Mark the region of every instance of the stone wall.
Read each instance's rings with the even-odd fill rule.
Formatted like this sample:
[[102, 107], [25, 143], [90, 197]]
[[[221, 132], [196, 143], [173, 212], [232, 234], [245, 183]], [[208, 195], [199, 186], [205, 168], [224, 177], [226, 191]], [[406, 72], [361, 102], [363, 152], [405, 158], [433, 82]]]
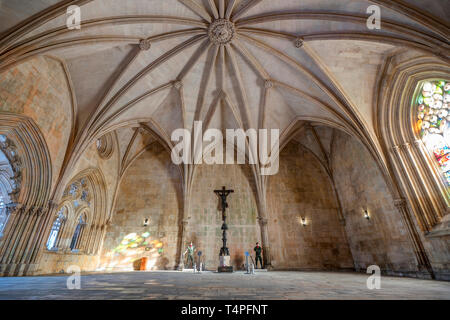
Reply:
[[[132, 270], [137, 265], [137, 261], [143, 257], [148, 257], [147, 269], [172, 269], [176, 268], [179, 225], [179, 215], [182, 210], [181, 176], [177, 167], [171, 163], [170, 156], [160, 144], [154, 143], [150, 148], [137, 158], [127, 170], [120, 186], [112, 221], [107, 229], [100, 261], [100, 268], [104, 270]], [[149, 218], [149, 224], [146, 228], [143, 224], [145, 218]]]
[[228, 189], [233, 189], [234, 193], [230, 194], [227, 199], [229, 206], [227, 210], [228, 238], [228, 247], [230, 251], [231, 261], [235, 269], [242, 269], [245, 262], [245, 251], [252, 252], [256, 242], [260, 241], [261, 234], [257, 218], [257, 209], [255, 197], [255, 187], [251, 169], [248, 165], [200, 165], [196, 169], [194, 178], [190, 203], [190, 217], [187, 229], [185, 248], [191, 240], [203, 254], [203, 260], [208, 270], [216, 270], [219, 264], [219, 253], [222, 246], [222, 217], [219, 199], [214, 193], [214, 189], [221, 189], [223, 185]]
[[[118, 182], [119, 162], [119, 155], [118, 146], [114, 143], [114, 151], [112, 155], [109, 159], [104, 159], [99, 156], [95, 141], [87, 148], [77, 163], [72, 171], [72, 175], [69, 180], [74, 178], [81, 172], [89, 168], [98, 168], [102, 173], [106, 186], [106, 216], [110, 214], [113, 203], [114, 196]], [[84, 271], [93, 271], [98, 267], [99, 261], [99, 253], [88, 255], [68, 251], [66, 252], [50, 252], [44, 248], [39, 261], [39, 271], [36, 273], [58, 273], [62, 270], [66, 270], [71, 265], [77, 265]], [[69, 243], [73, 234], [64, 233], [68, 238]], [[73, 219], [78, 219], [74, 215]], [[53, 219], [49, 222], [53, 224]], [[72, 220], [70, 223], [74, 223]]]
[[69, 181], [75, 177], [84, 170], [90, 168], [98, 168], [102, 173], [105, 180], [107, 201], [107, 213], [111, 213], [114, 196], [119, 180], [120, 154], [118, 145], [115, 138], [114, 141], [114, 151], [110, 158], [104, 159], [100, 156], [97, 149], [96, 142], [92, 143], [84, 152], [74, 167]]
[[75, 253], [51, 252], [46, 251], [42, 256], [39, 263], [39, 267], [37, 271], [33, 275], [55, 274], [62, 273], [68, 273], [69, 267], [74, 266], [79, 267], [81, 271], [95, 271], [98, 265], [99, 261], [99, 255], [88, 255], [80, 253]]
[[[434, 237], [427, 237], [422, 234], [424, 245], [434, 273], [437, 280], [445, 280], [450, 281], [450, 237], [449, 235]], [[448, 214], [445, 218], [449, 219]]]
[[54, 185], [59, 175], [69, 139], [72, 125], [72, 104], [69, 86], [65, 72], [60, 62], [54, 59], [45, 56], [41, 56], [18, 65], [0, 74], [0, 112], [7, 112], [25, 115], [33, 119], [40, 129], [46, 141], [51, 158], [52, 166], [52, 181]]
[[[280, 169], [278, 174], [269, 178], [267, 195], [269, 236], [272, 260], [272, 266], [277, 269], [353, 269], [353, 263], [346, 237], [344, 227], [340, 224], [338, 214], [338, 206], [326, 173], [316, 158], [297, 143], [291, 142], [280, 152]], [[303, 226], [300, 222], [300, 218], [306, 218], [307, 225]]]
[[[417, 272], [417, 264], [407, 232], [402, 220], [401, 214], [394, 205], [394, 201], [380, 171], [375, 162], [363, 145], [353, 138], [336, 130], [332, 155], [333, 173], [346, 222], [346, 230], [356, 270], [365, 271], [368, 266], [377, 265], [384, 271], [388, 273], [405, 274]], [[364, 209], [369, 211], [370, 219], [364, 219]]]

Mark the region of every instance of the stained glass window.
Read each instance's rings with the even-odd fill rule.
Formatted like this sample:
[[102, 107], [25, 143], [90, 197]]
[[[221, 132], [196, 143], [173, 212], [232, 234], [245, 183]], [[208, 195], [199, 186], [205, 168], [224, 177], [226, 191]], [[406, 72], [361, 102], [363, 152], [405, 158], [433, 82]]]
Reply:
[[64, 206], [59, 212], [57, 217], [52, 226], [52, 228], [46, 246], [48, 250], [56, 250], [56, 247], [59, 231], [60, 233], [61, 227], [65, 219], [64, 210]]
[[446, 81], [428, 81], [423, 84], [417, 101], [418, 109], [418, 113], [417, 128], [422, 139], [427, 149], [433, 153], [438, 165], [442, 172], [447, 187], [450, 187], [450, 82]]
[[6, 207], [5, 201], [2, 195], [0, 193], [0, 236], [7, 222]]

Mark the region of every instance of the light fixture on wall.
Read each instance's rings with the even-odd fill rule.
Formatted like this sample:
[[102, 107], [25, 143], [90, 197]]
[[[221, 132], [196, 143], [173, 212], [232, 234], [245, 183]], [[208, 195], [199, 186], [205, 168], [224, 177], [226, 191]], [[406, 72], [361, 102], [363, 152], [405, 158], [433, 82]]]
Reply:
[[306, 218], [301, 217], [300, 220], [300, 222], [304, 228], [307, 224], [306, 219]]
[[365, 217], [368, 221], [370, 218], [370, 216], [367, 210], [368, 209], [364, 210], [364, 219]]
[[143, 226], [146, 227], [149, 225], [149, 219], [147, 218], [145, 218], [143, 222]]

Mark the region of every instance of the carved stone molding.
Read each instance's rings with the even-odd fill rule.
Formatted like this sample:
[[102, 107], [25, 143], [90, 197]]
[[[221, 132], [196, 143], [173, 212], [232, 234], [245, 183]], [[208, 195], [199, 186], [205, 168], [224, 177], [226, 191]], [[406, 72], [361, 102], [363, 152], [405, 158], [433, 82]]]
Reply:
[[139, 134], [143, 134], [147, 131], [146, 130], [145, 128], [141, 126], [141, 127], [136, 128], [137, 133]]
[[232, 41], [234, 37], [235, 33], [235, 28], [234, 24], [230, 21], [226, 19], [217, 19], [210, 24], [208, 31], [208, 35], [211, 42], [217, 45], [224, 45]]
[[140, 50], [144, 51], [148, 51], [151, 47], [151, 43], [149, 39], [142, 39], [141, 41], [140, 39], [139, 46]]
[[304, 42], [305, 41], [301, 38], [297, 38], [294, 40], [294, 44], [296, 48], [301, 48], [303, 46]]
[[178, 91], [179, 90], [182, 88], [183, 84], [180, 80], [177, 80], [173, 82], [174, 89], [175, 87]]
[[402, 150], [410, 150], [412, 146], [411, 144], [407, 142], [408, 143], [404, 143], [401, 147], [404, 149]]
[[6, 205], [6, 214], [9, 215], [17, 213], [17, 211], [20, 207], [20, 204], [18, 203], [11, 203]]
[[52, 200], [49, 200], [48, 203], [48, 210], [53, 210], [57, 209], [58, 205], [57, 203]]
[[20, 189], [22, 180], [22, 171], [23, 165], [18, 153], [15, 143], [6, 136], [2, 136], [4, 137], [4, 141], [0, 140], [0, 149], [8, 160], [10, 166], [13, 174], [10, 178], [12, 185], [12, 191], [8, 194], [10, 198], [11, 202], [16, 202], [20, 193]]
[[106, 134], [97, 139], [97, 149], [99, 156], [103, 159], [109, 159], [112, 155], [114, 152], [114, 138], [112, 133], [106, 133]]
[[268, 223], [268, 219], [266, 218], [258, 217], [258, 221], [261, 227], [266, 226]]
[[220, 90], [218, 95], [219, 97], [219, 99], [226, 99], [227, 95], [225, 91], [224, 90]]
[[403, 209], [406, 208], [407, 203], [406, 200], [407, 199], [401, 198], [396, 198], [398, 199], [394, 199], [394, 206], [399, 209]]
[[266, 89], [268, 89], [272, 88], [274, 84], [273, 85], [273, 80], [272, 82], [269, 78], [267, 81], [266, 79], [264, 85]]

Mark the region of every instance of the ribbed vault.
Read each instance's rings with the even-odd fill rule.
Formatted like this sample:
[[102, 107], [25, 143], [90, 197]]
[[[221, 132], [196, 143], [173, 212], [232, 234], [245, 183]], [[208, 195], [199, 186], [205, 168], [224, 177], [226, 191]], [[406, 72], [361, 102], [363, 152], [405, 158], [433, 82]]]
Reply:
[[[380, 94], [386, 91], [382, 84], [390, 65], [402, 54], [412, 61], [431, 61], [430, 65], [448, 65], [450, 28], [447, 19], [449, 7], [437, 1], [430, 5], [423, 1], [353, 0], [330, 1], [322, 0], [128, 0], [35, 0], [30, 6], [29, 1], [0, 2], [0, 75], [21, 63], [43, 55], [58, 59], [64, 66], [73, 99], [74, 123], [61, 172], [55, 173], [59, 181], [51, 196], [56, 200], [61, 197], [85, 151], [102, 136], [116, 139], [120, 164], [118, 170], [119, 182], [133, 161], [156, 142], [169, 151], [174, 145], [170, 138], [173, 131], [180, 128], [192, 130], [196, 121], [202, 121], [204, 129], [280, 129], [281, 149], [294, 140], [310, 150], [321, 164], [332, 180], [330, 157], [334, 132], [343, 131], [361, 141], [376, 162], [394, 197], [400, 196], [394, 173], [389, 166], [380, 128], [379, 105], [384, 101]], [[262, 176], [259, 164], [250, 167], [254, 176], [259, 219], [265, 221], [267, 177]], [[196, 165], [181, 165], [179, 169], [182, 177], [184, 196], [184, 220], [189, 210], [189, 197]], [[81, 7], [81, 30], [69, 30], [66, 25], [66, 10], [71, 4]], [[381, 29], [370, 30], [367, 26], [367, 8], [374, 4], [381, 8]], [[246, 150], [237, 150], [245, 153], [247, 159], [254, 156]], [[102, 221], [110, 219], [102, 210]]]

